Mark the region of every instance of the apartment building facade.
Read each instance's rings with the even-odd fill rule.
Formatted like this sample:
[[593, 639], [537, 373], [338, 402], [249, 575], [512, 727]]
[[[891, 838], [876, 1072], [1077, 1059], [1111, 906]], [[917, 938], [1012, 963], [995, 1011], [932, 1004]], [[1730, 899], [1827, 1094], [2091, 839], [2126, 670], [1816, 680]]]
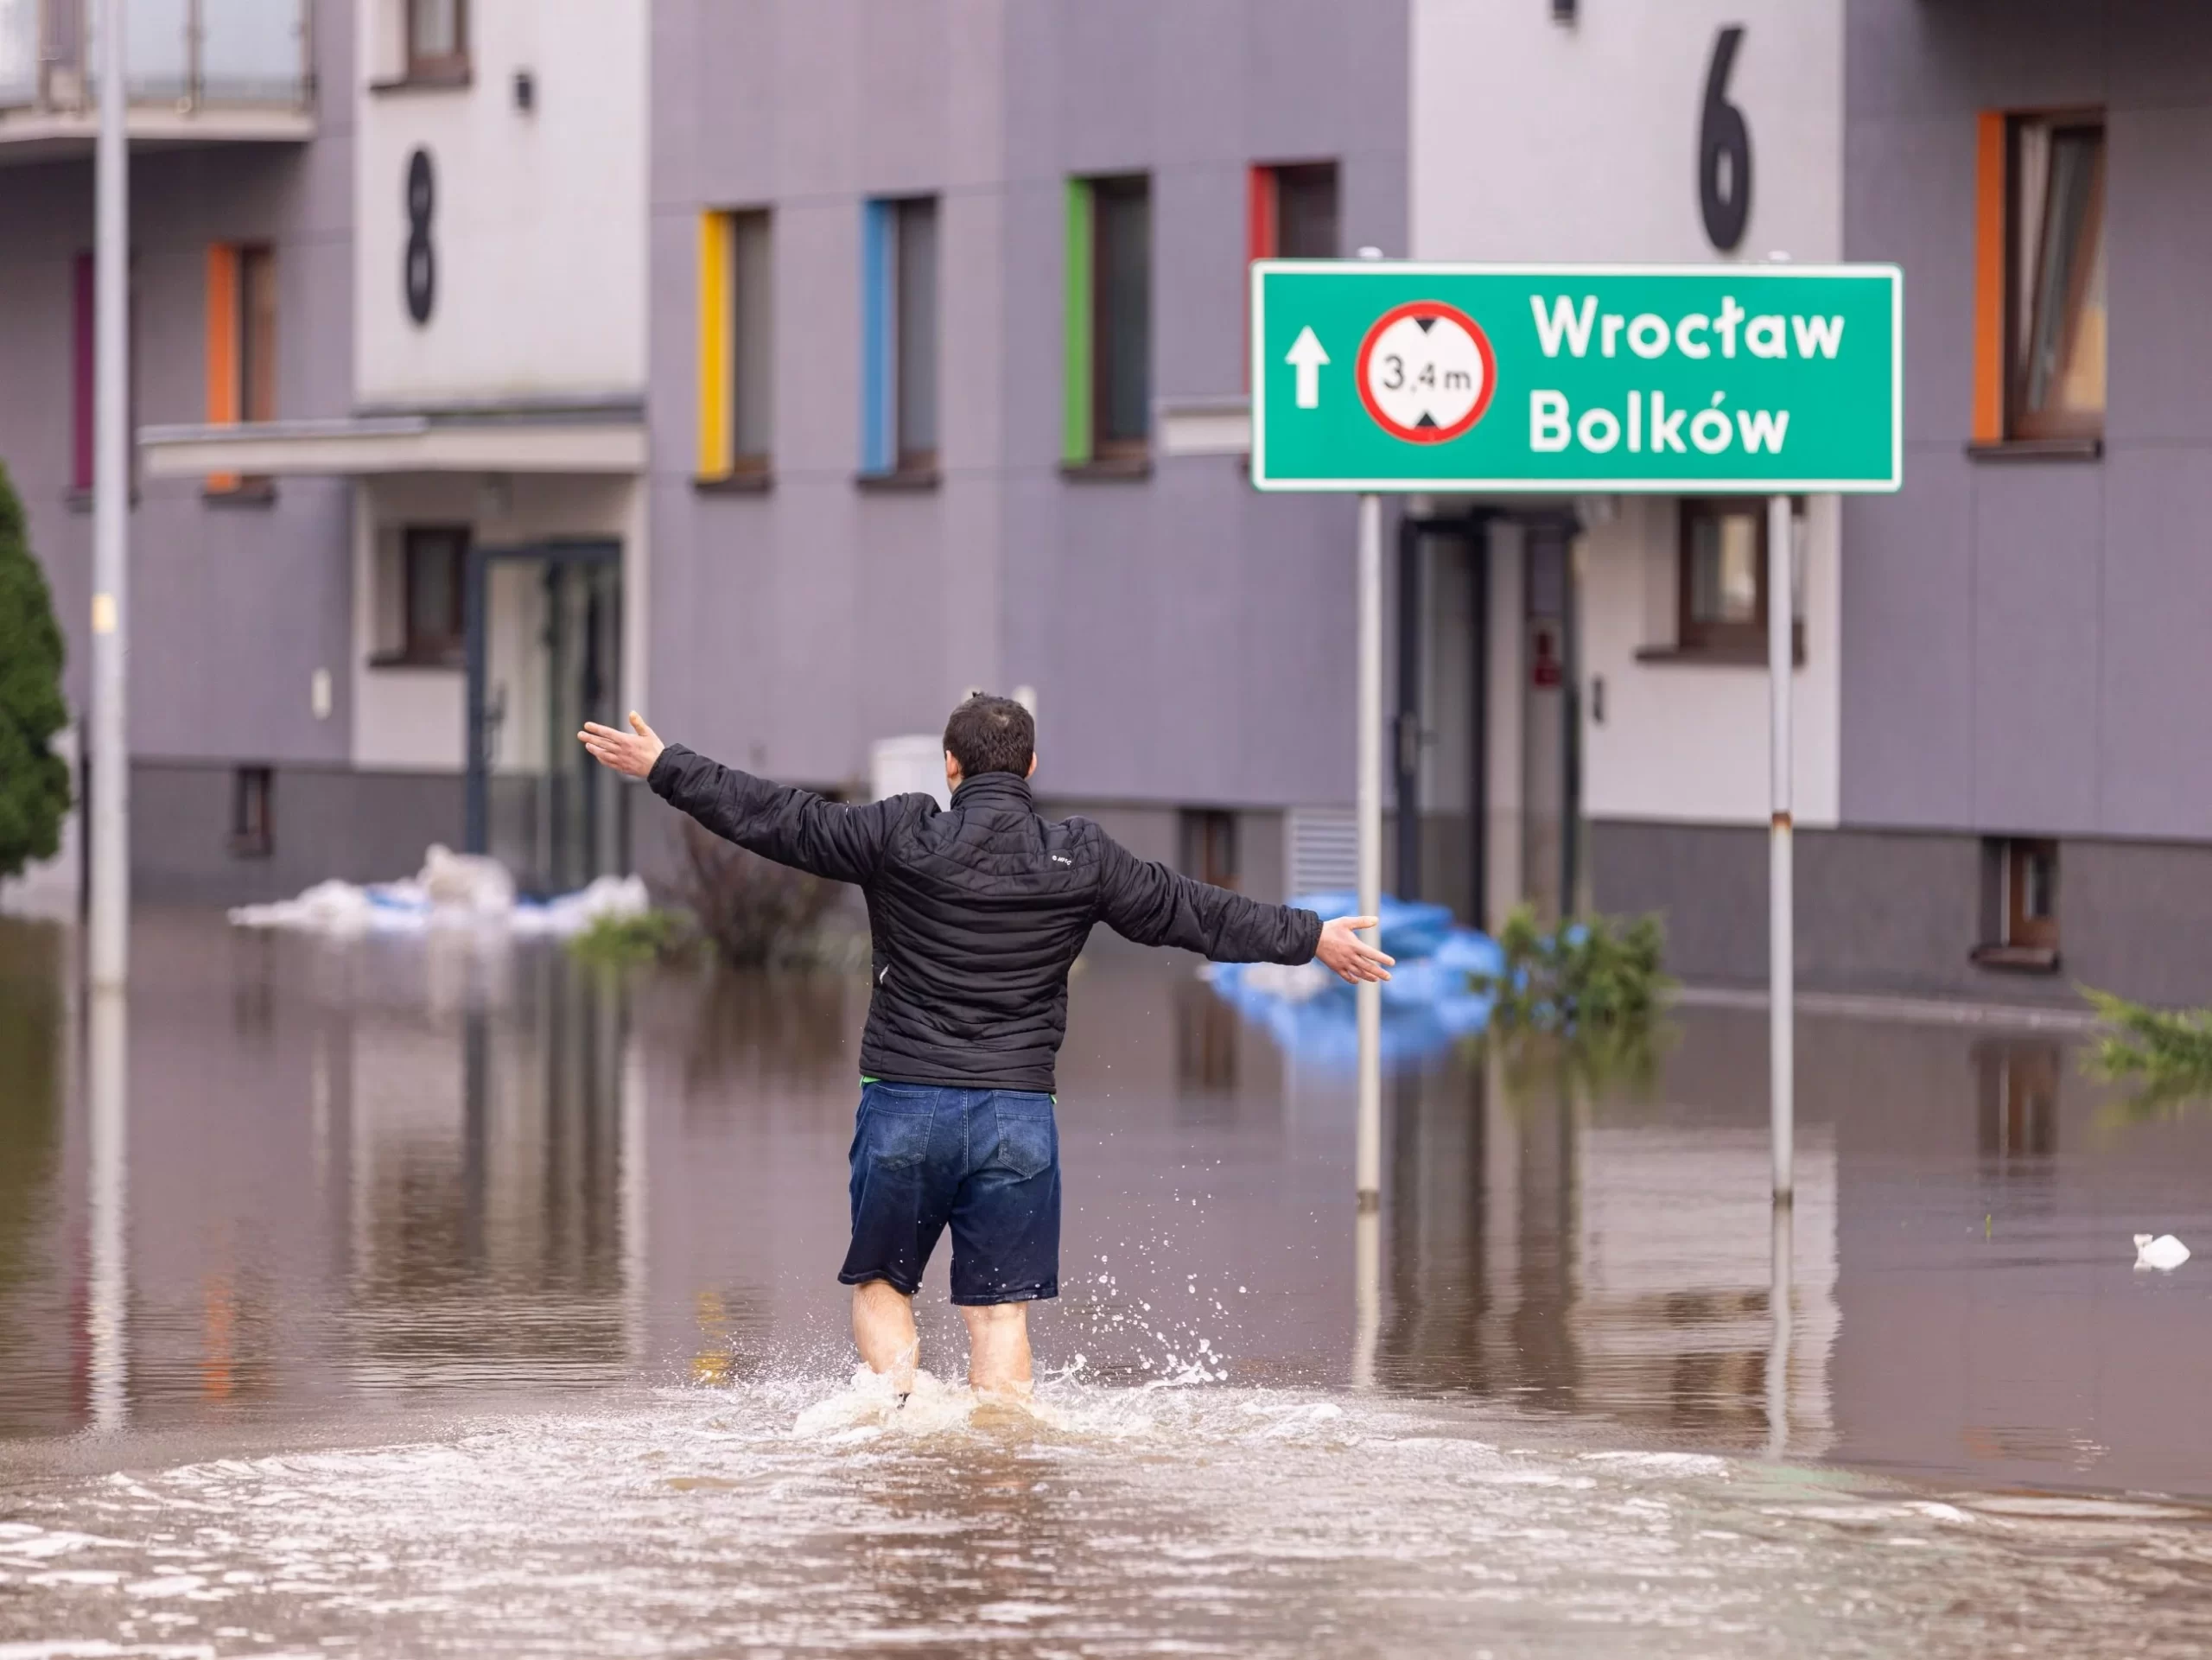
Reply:
[[[2008, 5], [1953, 0], [1500, 7], [1428, 0], [1413, 9], [1412, 247], [1420, 258], [1669, 262], [1851, 259], [1897, 264], [1905, 274], [1904, 487], [1897, 495], [1805, 499], [1796, 513], [1797, 972], [1808, 985], [1982, 1000], [2075, 1002], [2077, 981], [2169, 1001], [2211, 996], [2212, 774], [2195, 732], [2204, 696], [2193, 629], [2212, 596], [2198, 549], [2212, 402], [2200, 391], [2212, 342], [2194, 298], [2212, 103], [2208, 23], [2185, 3]], [[1628, 498], [1433, 505], [1448, 512], [1565, 513], [1563, 571], [1505, 542], [1511, 518], [1488, 519], [1492, 890], [1535, 894], [1548, 868], [1599, 911], [1664, 913], [1674, 971], [1692, 981], [1756, 983], [1764, 977], [1767, 789], [1764, 534], [1757, 504]], [[1422, 812], [1449, 808], [1468, 677], [1451, 605], [1426, 604], [1408, 700], [1425, 737]], [[1430, 549], [1409, 569], [1431, 594], [1463, 593], [1465, 555]], [[1733, 215], [1713, 158], [1740, 141], [1748, 198]], [[1476, 65], [1512, 63], [1491, 99], [1459, 94]], [[1580, 834], [1545, 839], [1554, 811]]]
[[1850, 0], [1847, 9], [1845, 252], [1897, 262], [1906, 270], [1905, 485], [1897, 496], [1846, 504], [1840, 761], [1840, 834], [1802, 855], [1800, 909], [1813, 923], [1807, 969], [1821, 979], [1960, 995], [2073, 1002], [2077, 983], [2174, 1002], [2212, 999], [2212, 773], [2200, 715], [2212, 692], [2201, 641], [2211, 616], [2212, 328], [2201, 301], [2202, 257], [2212, 230], [2212, 16], [2181, 1], [2004, 6], [1979, 0]]
[[[489, 846], [541, 887], [676, 856], [665, 814], [582, 770], [560, 738], [583, 715], [643, 706], [666, 732], [780, 777], [864, 791], [876, 740], [931, 731], [967, 688], [1026, 689], [1038, 709], [1047, 802], [1098, 813], [1141, 849], [1265, 895], [1299, 885], [1288, 824], [1347, 804], [1352, 758], [1351, 504], [1254, 494], [1236, 456], [1169, 454], [1160, 410], [1233, 403], [1245, 382], [1243, 267], [1260, 253], [1601, 261], [1894, 260], [1906, 272], [1906, 486], [1897, 496], [1799, 505], [1796, 688], [1801, 972], [1808, 983], [1974, 997], [2066, 998], [2075, 978], [2169, 997], [2212, 995], [2197, 880], [2212, 833], [2194, 727], [2204, 330], [2190, 302], [2208, 111], [2203, 29], [2187, 5], [1873, 0], [1188, 8], [1000, 0], [676, 0], [612, 11], [575, 0], [302, 0], [294, 9], [193, 0], [185, 34], [134, 43], [134, 862], [148, 897], [227, 900], [408, 869], [430, 839]], [[1492, 923], [1518, 898], [1667, 913], [1677, 973], [1755, 982], [1764, 965], [1764, 522], [1727, 501], [1434, 498], [1393, 507], [1394, 884]], [[81, 8], [0, 5], [0, 371], [52, 394], [0, 410], [0, 441], [70, 635], [72, 704], [87, 688], [91, 168]]]
[[[658, 805], [586, 772], [564, 737], [579, 719], [644, 707], [664, 731], [767, 772], [847, 793], [867, 788], [876, 740], [932, 730], [969, 686], [1025, 690], [1039, 710], [1047, 798], [1105, 813], [1135, 846], [1262, 894], [1289, 883], [1285, 810], [1349, 805], [1351, 756], [1350, 506], [1255, 498], [1230, 459], [1170, 459], [1153, 442], [1156, 402], [1242, 389], [1244, 264], [1255, 254], [1403, 248], [1405, 10], [1315, 0], [1295, 8], [854, 0], [603, 8], [578, 0], [302, 0], [297, 13], [197, 0], [209, 40], [253, 22], [296, 53], [281, 112], [240, 96], [224, 126], [180, 127], [145, 41], [132, 41], [139, 497], [132, 517], [134, 867], [144, 898], [226, 901], [411, 869], [429, 841], [488, 847], [541, 888], [629, 865], [666, 873], [676, 850]], [[0, 347], [16, 384], [89, 387], [89, 351], [70, 326], [92, 217], [89, 109], [45, 78], [35, 132], [0, 108], [11, 296]], [[89, 520], [66, 428], [18, 404], [0, 432], [71, 633], [73, 705], [86, 695]]]
[[[1395, 572], [1399, 722], [1420, 741], [1399, 766], [1400, 820], [1419, 819], [1423, 865], [1408, 887], [1459, 903], [1439, 853], [1464, 836], [1477, 813], [1485, 881], [1477, 909], [1493, 925], [1515, 901], [1666, 912], [1678, 972], [1710, 976], [1707, 932], [1734, 938], [1752, 921], [1676, 842], [1711, 836], [1732, 850], [1727, 875], [1764, 883], [1769, 716], [1764, 641], [1764, 502], [1640, 495], [1553, 499], [1518, 496], [1416, 499]], [[1832, 263], [1842, 254], [1842, 9], [1832, 0], [1689, 0], [1554, 6], [1417, 0], [1412, 22], [1411, 248], [1424, 261], [1694, 264]], [[1800, 503], [1795, 792], [1798, 824], [1816, 835], [1838, 823], [1840, 513], [1833, 497]]]
[[[535, 887], [569, 886], [626, 859], [626, 804], [556, 735], [640, 696], [623, 598], [643, 569], [645, 17], [638, 9], [479, 0], [188, 0], [126, 17], [132, 166], [134, 462], [130, 661], [134, 881], [143, 898], [219, 902], [294, 891], [321, 877], [382, 878], [413, 870], [430, 841], [490, 847]], [[9, 296], [0, 334], [10, 385], [52, 390], [0, 413], [0, 439], [69, 634], [71, 705], [85, 707], [89, 596], [91, 110], [85, 7], [52, 0], [0, 9], [0, 203]], [[176, 38], [148, 24], [176, 11]]]
[[[320, 89], [347, 85], [353, 59], [346, 7], [315, 0], [241, 10], [206, 0], [131, 16], [129, 126], [132, 140], [131, 393], [134, 421], [342, 413], [350, 370], [350, 120]], [[318, 676], [343, 668], [346, 611], [342, 568], [321, 554], [341, 545], [347, 505], [341, 487], [308, 480], [283, 490], [222, 491], [149, 476], [141, 461], [132, 480], [134, 563], [131, 728], [136, 868], [152, 881], [182, 860], [212, 870], [227, 862], [243, 766], [290, 774], [302, 825], [324, 811], [325, 785], [348, 761], [342, 723]], [[68, 645], [66, 692], [73, 711], [85, 710], [91, 680], [92, 126], [90, 4], [48, 0], [0, 7], [0, 455], [23, 503], [32, 549], [43, 564]], [[74, 839], [33, 898], [49, 908], [74, 909], [79, 866]]]
[[804, 4], [663, 0], [654, 8], [652, 352], [654, 559], [651, 687], [660, 730], [769, 773], [832, 787], [865, 787], [874, 739], [934, 731], [969, 687], [1033, 691], [1041, 738], [1038, 791], [1055, 809], [1094, 811], [1143, 852], [1272, 896], [1286, 887], [1285, 809], [1351, 802], [1354, 515], [1350, 503], [1257, 497], [1235, 457], [1173, 458], [1156, 442], [1154, 405], [1242, 391], [1245, 265], [1258, 252], [1403, 251], [1405, 10], [1399, 3], [1192, 6], [1160, 0], [1101, 7], [1064, 0], [814, 0]]

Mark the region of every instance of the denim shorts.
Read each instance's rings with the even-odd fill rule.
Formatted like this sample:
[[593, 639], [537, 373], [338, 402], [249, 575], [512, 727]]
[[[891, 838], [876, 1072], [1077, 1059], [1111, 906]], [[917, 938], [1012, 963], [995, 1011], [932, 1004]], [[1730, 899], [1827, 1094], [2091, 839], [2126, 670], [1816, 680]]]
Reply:
[[952, 1232], [951, 1299], [971, 1307], [1056, 1297], [1061, 1194], [1053, 1097], [1045, 1093], [959, 1088], [867, 1080], [863, 1086], [850, 1154], [851, 1245], [839, 1279], [849, 1285], [881, 1279], [907, 1295], [917, 1291], [931, 1251], [949, 1222]]

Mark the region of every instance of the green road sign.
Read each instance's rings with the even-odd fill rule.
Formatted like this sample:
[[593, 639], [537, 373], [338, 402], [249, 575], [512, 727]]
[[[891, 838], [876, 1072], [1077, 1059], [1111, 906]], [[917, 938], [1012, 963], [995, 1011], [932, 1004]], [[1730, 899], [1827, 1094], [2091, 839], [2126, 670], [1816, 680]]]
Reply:
[[1895, 491], [1901, 482], [1901, 273], [1892, 266], [1470, 266], [1361, 262], [1259, 261], [1251, 269], [1252, 481], [1264, 490], [1744, 493]]

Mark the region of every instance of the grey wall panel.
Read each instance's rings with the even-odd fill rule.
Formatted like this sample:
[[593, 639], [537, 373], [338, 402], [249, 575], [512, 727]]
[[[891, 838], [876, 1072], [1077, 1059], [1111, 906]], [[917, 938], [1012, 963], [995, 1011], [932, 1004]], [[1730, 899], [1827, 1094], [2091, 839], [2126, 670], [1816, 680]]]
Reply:
[[1600, 913], [1625, 916], [1657, 913], [1666, 931], [1665, 964], [1669, 973], [1691, 983], [1748, 984], [1764, 982], [1767, 970], [1765, 832], [1753, 829], [1597, 820], [1586, 826], [1593, 906]]
[[2118, 24], [2108, 32], [2107, 51], [2115, 103], [2136, 108], [2212, 104], [2212, 11], [2191, 0], [2124, 0], [2111, 11]]
[[[1849, 0], [1847, 24], [1846, 247], [1849, 258], [1897, 260], [1907, 274], [1906, 479], [1897, 498], [1845, 506], [1842, 804], [1846, 823], [2020, 833], [2212, 837], [2196, 768], [2169, 760], [2208, 690], [2202, 665], [2202, 477], [2212, 469], [2212, 321], [2196, 302], [2212, 244], [2202, 182], [2212, 162], [2212, 14], [2176, 0], [2096, 4]], [[2102, 459], [1970, 462], [1975, 154], [1980, 112], [2075, 107], [2107, 111], [2107, 407]], [[1963, 548], [1972, 582], [1961, 607], [1954, 576]]]
[[1847, 112], [1877, 117], [1923, 114], [1965, 108], [2046, 108], [2101, 105], [2107, 96], [2112, 6], [2100, 0], [1850, 0], [1845, 49]]
[[2064, 843], [2061, 849], [2060, 896], [2063, 964], [2068, 980], [2160, 1003], [2201, 1007], [2212, 1002], [2212, 850], [2202, 846], [2101, 841]]
[[1975, 827], [2017, 830], [2089, 831], [2098, 825], [2099, 567], [2101, 554], [2102, 469], [2091, 465], [1984, 466], [1974, 474], [1974, 774]]
[[1033, 149], [1027, 145], [1027, 131], [1010, 131], [1016, 175], [1113, 172], [1140, 169], [1159, 163], [1163, 137], [1173, 124], [1162, 118], [1160, 81], [1165, 31], [1160, 28], [1161, 7], [1147, 0], [1136, 4], [1099, 6], [1079, 0], [1041, 0], [1033, 9], [1044, 15], [1048, 36], [1041, 56], [1026, 60], [1027, 71], [1054, 90], [1052, 104], [1036, 111], [1044, 128]]
[[[1990, 974], [1970, 963], [1969, 953], [1981, 940], [1981, 849], [1978, 837], [1862, 832], [1801, 832], [1796, 838], [1796, 956], [1805, 983], [1829, 989], [1892, 992], [1969, 998], [1991, 996]], [[2012, 989], [2036, 990], [2048, 983], [2023, 981]]]
[[[1853, 259], [1895, 263], [1904, 270], [1904, 428], [1908, 443], [1938, 442], [1954, 456], [1972, 426], [1973, 331], [1974, 270], [1971, 232], [1975, 216], [1976, 124], [1955, 109], [1935, 116], [1851, 120], [1846, 124], [1846, 248]], [[1917, 453], [1909, 455], [1905, 484], [1910, 491], [1922, 477]]]
[[[1982, 839], [1928, 832], [1800, 831], [1796, 838], [1796, 977], [1806, 990], [1900, 995], [2082, 1010], [2076, 986], [2086, 983], [2161, 1003], [2201, 1004], [2212, 1000], [2212, 847], [2103, 838], [2068, 839], [2060, 844], [2060, 965], [2056, 974], [2021, 974], [1975, 964], [1970, 956], [1981, 934]], [[1766, 979], [1766, 838], [1760, 831], [1719, 827], [1599, 820], [1588, 826], [1596, 908], [1609, 914], [1661, 913], [1667, 926], [1667, 970], [1688, 983], [1761, 986]]]
[[435, 840], [459, 846], [462, 820], [461, 781], [455, 776], [362, 773], [328, 767], [277, 768], [271, 782], [272, 850], [267, 856], [241, 857], [230, 848], [235, 773], [229, 765], [152, 763], [133, 765], [132, 862], [136, 897], [156, 902], [232, 905], [288, 897], [329, 876], [364, 882], [410, 875], [421, 868], [425, 848]]
[[1960, 825], [1974, 819], [1974, 690], [1972, 475], [1963, 455], [1949, 448], [1911, 455], [1910, 487], [1899, 495], [1847, 498], [1843, 506], [1841, 731], [1841, 813], [1847, 824]]
[[[347, 544], [350, 487], [340, 480], [303, 478], [282, 481], [276, 501], [264, 506], [211, 506], [188, 481], [150, 484], [133, 521], [132, 743], [140, 757], [342, 762], [348, 754], [350, 724], [339, 698], [349, 658]], [[330, 671], [334, 701], [329, 719], [315, 720], [310, 703], [310, 678], [318, 667]]]
[[2113, 834], [2212, 840], [2212, 455], [2203, 448], [2131, 448], [2106, 462], [2107, 535], [2101, 605], [2105, 635], [2101, 681], [2098, 766], [2104, 806], [2100, 829]]
[[[2212, 266], [2212, 92], [2188, 107], [2113, 111], [2109, 118], [2107, 176], [2108, 300], [2112, 316], [2107, 437], [2116, 448], [2139, 443], [2188, 442], [2199, 446], [2200, 463], [2212, 448], [2212, 396], [2207, 396], [2207, 370], [2212, 366], [2212, 308], [2205, 305], [2202, 274]], [[2199, 54], [2212, 54], [2212, 29], [2207, 29]]]
[[854, 175], [864, 191], [884, 194], [933, 193], [954, 179], [950, 121], [954, 93], [951, 67], [956, 8], [947, 0], [920, 0], [919, 3], [876, 1], [860, 6], [858, 36], [849, 42], [855, 102]]

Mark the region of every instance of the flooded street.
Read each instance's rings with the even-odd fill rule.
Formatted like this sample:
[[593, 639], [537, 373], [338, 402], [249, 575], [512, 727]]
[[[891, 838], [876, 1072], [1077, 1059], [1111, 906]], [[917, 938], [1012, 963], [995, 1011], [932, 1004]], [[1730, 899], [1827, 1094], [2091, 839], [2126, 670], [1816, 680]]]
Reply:
[[[2081, 1075], [2075, 1033], [1809, 1014], [1800, 1024], [1798, 1193], [1777, 1321], [1766, 1178], [1764, 1016], [1755, 1008], [1684, 1006], [1647, 1079], [1606, 1082], [1470, 1047], [1389, 1083], [1384, 1204], [1366, 1286], [1353, 1213], [1350, 1079], [1289, 1061], [1179, 962], [1087, 958], [1076, 983], [1059, 1094], [1067, 1191], [1061, 1299], [1038, 1316], [1039, 1411], [976, 1410], [957, 1390], [925, 1386], [902, 1413], [853, 1383], [839, 1262], [865, 979], [594, 971], [550, 947], [487, 950], [453, 938], [340, 945], [231, 931], [210, 914], [151, 912], [138, 919], [132, 1000], [118, 1030], [80, 1002], [66, 935], [0, 921], [0, 1656], [529, 1653], [2042, 1655], [2202, 1653], [2212, 1642], [2212, 1256], [2163, 1275], [2133, 1269], [2134, 1232], [2212, 1243], [2212, 1117], [2141, 1110]], [[938, 1255], [923, 1297], [924, 1367], [957, 1378], [963, 1354]]]

